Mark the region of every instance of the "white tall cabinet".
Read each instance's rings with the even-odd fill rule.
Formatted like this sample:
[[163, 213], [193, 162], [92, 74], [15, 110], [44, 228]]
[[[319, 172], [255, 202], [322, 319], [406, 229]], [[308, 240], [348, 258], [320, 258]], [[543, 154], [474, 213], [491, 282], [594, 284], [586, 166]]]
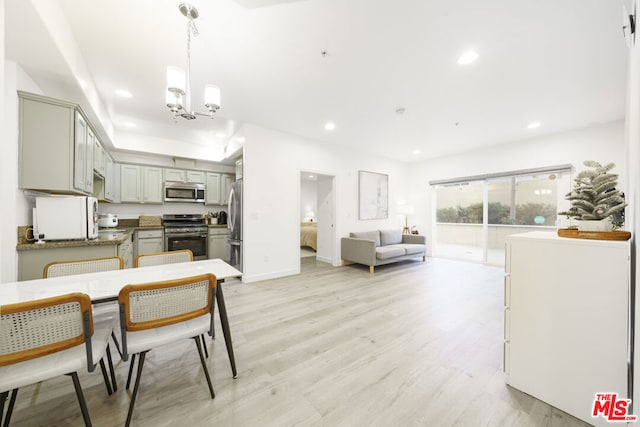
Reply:
[[617, 392], [621, 398], [628, 398], [627, 376], [628, 372], [630, 324], [629, 292], [630, 274], [630, 242], [575, 239], [558, 237], [555, 232], [531, 232], [507, 237], [504, 294], [505, 306], [504, 329], [504, 366], [506, 382], [513, 387], [544, 401], [576, 417], [596, 426], [611, 425], [602, 418], [592, 418], [591, 413], [596, 393]]

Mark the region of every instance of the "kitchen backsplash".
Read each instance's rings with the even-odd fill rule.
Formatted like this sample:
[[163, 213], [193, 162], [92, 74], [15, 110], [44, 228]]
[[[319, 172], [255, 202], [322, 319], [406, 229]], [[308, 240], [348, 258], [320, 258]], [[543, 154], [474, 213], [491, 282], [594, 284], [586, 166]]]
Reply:
[[99, 203], [98, 212], [102, 214], [110, 213], [117, 215], [119, 219], [138, 219], [140, 215], [157, 216], [161, 216], [164, 214], [205, 214], [212, 212], [227, 211], [227, 206], [222, 206], [206, 205], [199, 203], [184, 203], [146, 204], [133, 204]]

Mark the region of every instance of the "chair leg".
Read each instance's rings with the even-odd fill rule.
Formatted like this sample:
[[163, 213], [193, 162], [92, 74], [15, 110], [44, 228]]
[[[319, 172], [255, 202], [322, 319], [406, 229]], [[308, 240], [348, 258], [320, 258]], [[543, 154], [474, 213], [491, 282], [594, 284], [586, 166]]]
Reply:
[[194, 342], [195, 340], [201, 362], [205, 375], [208, 385], [210, 393], [212, 399], [215, 398], [215, 394], [212, 385], [209, 374], [203, 354], [201, 347], [200, 341], [199, 337], [194, 337]]
[[110, 382], [107, 372], [106, 367], [104, 362], [104, 358], [102, 358], [99, 362], [104, 381], [105, 385], [106, 386], [108, 395], [114, 394], [113, 393]]
[[136, 354], [133, 354], [131, 358], [128, 376], [125, 389], [129, 391], [131, 376], [132, 378], [132, 374], [135, 362]]
[[[9, 405], [7, 409], [7, 412], [4, 418], [4, 422], [3, 426], [8, 427], [11, 418], [14, 405], [17, 397], [18, 389], [16, 388], [11, 391], [11, 395]], [[4, 404], [6, 399], [9, 392], [8, 391], [1, 393], [0, 397], [2, 400], [2, 405], [0, 408], [0, 421], [2, 420], [2, 416], [4, 409]]]
[[209, 357], [208, 350], [206, 345], [205, 338], [204, 334], [201, 335], [202, 345], [204, 349], [206, 359], [207, 358]]
[[109, 368], [110, 372], [112, 388], [113, 388], [113, 392], [117, 392], [117, 384], [115, 374], [112, 357], [111, 354], [110, 347], [111, 346], [107, 345], [106, 351]]
[[143, 367], [145, 358], [147, 351], [140, 353], [138, 364], [137, 374], [133, 392], [132, 393], [130, 404], [126, 421], [125, 427], [128, 427], [130, 424], [137, 394], [141, 377]]
[[114, 331], [112, 331], [111, 336], [113, 340], [117, 350], [122, 360], [123, 357], [123, 354], [120, 348], [120, 345], [118, 340]]
[[90, 418], [82, 390], [77, 373], [78, 372], [74, 372], [69, 374], [72, 378], [74, 386], [78, 399], [81, 409], [82, 414], [86, 427], [91, 427], [91, 422]]

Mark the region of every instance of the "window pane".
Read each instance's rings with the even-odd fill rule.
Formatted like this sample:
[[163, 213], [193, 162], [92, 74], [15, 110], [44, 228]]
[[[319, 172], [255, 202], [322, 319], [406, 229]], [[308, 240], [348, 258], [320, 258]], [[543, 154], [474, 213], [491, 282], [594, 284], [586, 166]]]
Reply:
[[483, 182], [475, 182], [452, 186], [436, 186], [436, 239], [434, 247], [436, 255], [440, 256], [458, 258], [479, 261], [483, 259], [484, 238], [483, 227]]

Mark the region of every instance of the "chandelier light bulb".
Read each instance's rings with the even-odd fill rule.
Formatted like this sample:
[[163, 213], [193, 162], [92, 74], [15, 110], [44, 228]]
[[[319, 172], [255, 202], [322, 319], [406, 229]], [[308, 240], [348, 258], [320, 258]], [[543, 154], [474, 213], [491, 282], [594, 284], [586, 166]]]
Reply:
[[167, 69], [167, 84], [168, 90], [172, 92], [176, 92], [181, 94], [185, 94], [186, 90], [186, 79], [184, 70], [178, 67], [173, 66], [169, 66]]
[[215, 85], [207, 84], [205, 87], [205, 97], [204, 95], [205, 102], [205, 106], [210, 110], [216, 110], [220, 108], [221, 98], [221, 93], [219, 88]]

